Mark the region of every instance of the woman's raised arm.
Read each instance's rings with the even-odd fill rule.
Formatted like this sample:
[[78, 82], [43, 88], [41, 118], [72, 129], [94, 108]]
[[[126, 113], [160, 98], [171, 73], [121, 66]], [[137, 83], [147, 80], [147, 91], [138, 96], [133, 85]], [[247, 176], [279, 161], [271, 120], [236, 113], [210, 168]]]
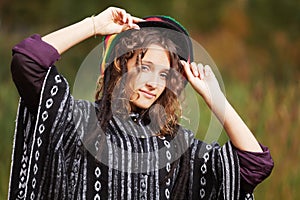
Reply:
[[92, 36], [99, 35], [107, 35], [121, 32], [132, 28], [139, 29], [138, 25], [136, 23], [142, 20], [127, 13], [124, 9], [113, 7], [109, 7], [98, 15], [89, 17], [82, 20], [74, 24], [61, 29], [51, 33], [43, 37], [42, 36], [42, 40], [53, 46], [57, 50], [59, 54], [61, 54], [73, 46], [88, 38]]
[[232, 106], [228, 101], [223, 93], [220, 88], [217, 80], [212, 70], [208, 65], [204, 66], [201, 64], [192, 63], [190, 64], [182, 61], [188, 79], [191, 84], [196, 91], [202, 96], [206, 103], [214, 113], [219, 120], [222, 124], [226, 132], [234, 146], [239, 149], [244, 151], [255, 152], [262, 152], [262, 149], [258, 142], [248, 127], [241, 118]]

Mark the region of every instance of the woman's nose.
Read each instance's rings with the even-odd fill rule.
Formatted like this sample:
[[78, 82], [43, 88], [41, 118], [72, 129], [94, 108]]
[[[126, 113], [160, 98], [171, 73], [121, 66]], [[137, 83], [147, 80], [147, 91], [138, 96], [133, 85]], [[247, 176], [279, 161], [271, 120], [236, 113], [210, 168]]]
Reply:
[[146, 82], [146, 86], [147, 86], [151, 88], [157, 88], [158, 84], [157, 82], [153, 81], [148, 81]]
[[147, 86], [154, 88], [156, 88], [163, 85], [163, 83], [159, 76], [160, 75], [158, 75], [154, 73], [149, 73], [149, 76], [147, 76], [147, 80], [145, 82]]

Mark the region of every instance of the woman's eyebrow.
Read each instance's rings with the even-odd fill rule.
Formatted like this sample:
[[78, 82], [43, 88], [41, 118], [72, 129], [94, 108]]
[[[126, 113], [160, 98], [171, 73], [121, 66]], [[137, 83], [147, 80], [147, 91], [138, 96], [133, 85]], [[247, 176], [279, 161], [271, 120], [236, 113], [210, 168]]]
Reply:
[[[146, 60], [142, 60], [142, 62], [140, 63], [145, 64], [152, 66], [159, 66], [157, 65], [156, 65], [151, 61]], [[160, 66], [162, 66], [166, 68], [164, 69], [162, 70], [169, 71], [170, 71], [170, 67], [169, 66], [158, 65]]]
[[154, 63], [150, 61], [144, 60], [142, 58], [142, 62], [140, 63], [145, 64], [154, 65]]

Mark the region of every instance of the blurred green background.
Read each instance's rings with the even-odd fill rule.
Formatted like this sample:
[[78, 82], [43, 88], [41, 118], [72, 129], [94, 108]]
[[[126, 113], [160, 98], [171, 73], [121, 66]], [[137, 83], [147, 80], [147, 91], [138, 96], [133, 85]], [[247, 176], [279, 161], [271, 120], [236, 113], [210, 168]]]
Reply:
[[[11, 49], [18, 42], [34, 33], [45, 34], [99, 12], [111, 5], [124, 8], [132, 14], [141, 17], [155, 14], [170, 15], [182, 23], [189, 31], [192, 37], [207, 50], [216, 63], [224, 81], [227, 96], [260, 141], [270, 148], [275, 162], [275, 167], [270, 177], [255, 189], [256, 199], [297, 199], [300, 195], [300, 147], [300, 24], [300, 1], [292, 0], [223, 0], [219, 1], [203, 0], [170, 0], [166, 1], [158, 0], [146, 1], [136, 0], [118, 1], [88, 0], [84, 1], [72, 0], [29, 0], [25, 1], [15, 0], [0, 0], [0, 125], [1, 129], [0, 144], [0, 199], [6, 199], [8, 187], [12, 145], [16, 112], [19, 97], [11, 79], [10, 71]], [[101, 40], [92, 38], [81, 43], [64, 54], [62, 59], [57, 64], [58, 68], [71, 83], [74, 79], [78, 68], [85, 57]]]

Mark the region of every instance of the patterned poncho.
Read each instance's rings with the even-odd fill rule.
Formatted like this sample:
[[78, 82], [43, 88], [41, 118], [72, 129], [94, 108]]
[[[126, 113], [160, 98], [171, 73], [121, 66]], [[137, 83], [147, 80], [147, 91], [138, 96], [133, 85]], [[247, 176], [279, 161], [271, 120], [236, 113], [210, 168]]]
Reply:
[[69, 91], [69, 87], [65, 79], [52, 67], [48, 72], [43, 86], [37, 115], [31, 115], [21, 98], [18, 113], [14, 141], [9, 195], [9, 199], [145, 199], [170, 199], [179, 173], [182, 169], [177, 161], [181, 159], [182, 153], [177, 151], [180, 147], [189, 152], [189, 177], [188, 181], [186, 199], [240, 199], [240, 172], [238, 158], [235, 151], [230, 142], [221, 147], [216, 144], [207, 144], [195, 139], [189, 130], [179, 127], [178, 132], [181, 143], [170, 137], [161, 137], [155, 136], [150, 128], [132, 120], [116, 117], [112, 118], [105, 132], [101, 131], [94, 117], [95, 105], [89, 102], [80, 100], [74, 100]]

